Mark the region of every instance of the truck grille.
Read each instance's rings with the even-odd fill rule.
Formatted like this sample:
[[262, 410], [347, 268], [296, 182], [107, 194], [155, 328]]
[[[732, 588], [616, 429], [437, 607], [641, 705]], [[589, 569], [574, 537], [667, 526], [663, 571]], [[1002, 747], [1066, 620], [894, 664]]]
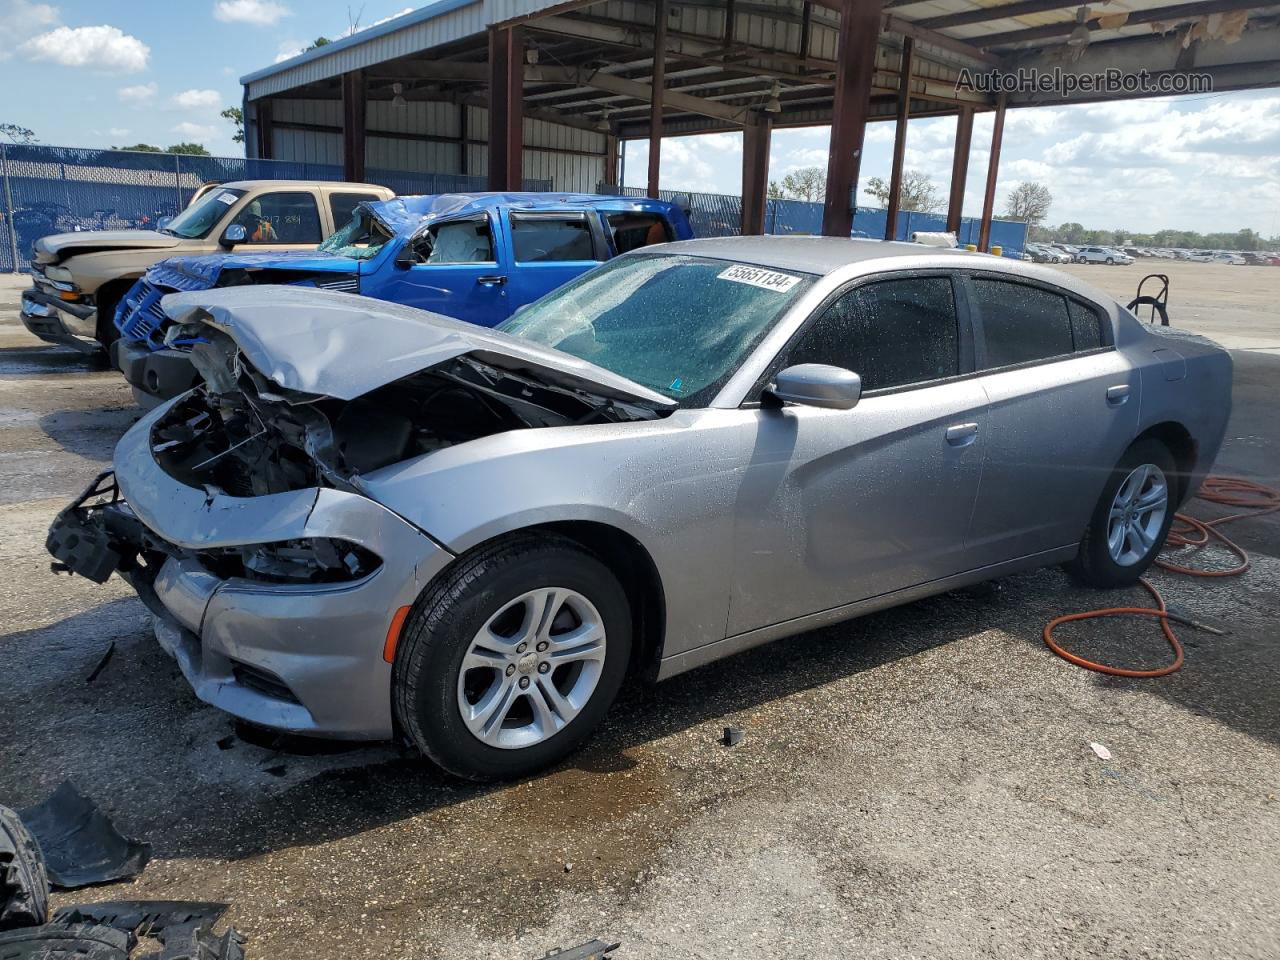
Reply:
[[144, 343], [153, 351], [163, 348], [163, 326], [167, 319], [160, 305], [160, 299], [170, 291], [142, 280], [134, 286], [121, 302], [115, 320], [122, 337], [128, 341]]

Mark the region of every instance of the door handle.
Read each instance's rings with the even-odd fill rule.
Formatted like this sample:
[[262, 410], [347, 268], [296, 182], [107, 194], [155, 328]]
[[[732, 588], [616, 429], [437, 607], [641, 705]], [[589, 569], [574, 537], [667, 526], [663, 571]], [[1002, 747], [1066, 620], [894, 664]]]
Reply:
[[1106, 391], [1106, 398], [1108, 403], [1114, 406], [1118, 406], [1124, 403], [1127, 399], [1130, 393], [1130, 386], [1127, 384], [1119, 384], [1108, 387]]
[[978, 432], [978, 423], [964, 423], [950, 426], [946, 429], [945, 436], [948, 444], [958, 447], [968, 446], [976, 440]]
[[476, 281], [478, 285], [487, 286], [499, 286], [505, 284], [507, 278], [503, 275], [488, 275], [477, 277]]

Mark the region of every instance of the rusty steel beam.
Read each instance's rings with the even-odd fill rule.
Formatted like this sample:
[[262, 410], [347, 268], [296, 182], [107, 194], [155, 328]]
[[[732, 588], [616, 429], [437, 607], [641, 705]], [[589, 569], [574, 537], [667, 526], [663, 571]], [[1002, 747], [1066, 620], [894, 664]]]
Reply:
[[959, 113], [955, 142], [946, 228], [947, 232], [958, 232], [961, 224], [963, 203], [972, 136], [974, 112], [972, 108], [964, 107]]
[[933, 30], [926, 29], [916, 23], [891, 15], [884, 15], [882, 27], [884, 32], [895, 33], [955, 54], [978, 64], [997, 66], [1002, 63], [1002, 59], [996, 55], [988, 53], [972, 42], [951, 37]]
[[488, 154], [487, 175], [489, 190], [502, 191], [506, 189], [505, 177], [506, 171], [505, 167], [508, 101], [509, 86], [507, 80], [509, 71], [507, 59], [508, 51], [505, 34], [501, 28], [490, 27], [488, 31]]
[[768, 115], [763, 115], [759, 122], [746, 127], [743, 133], [742, 176], [742, 204], [741, 223], [743, 235], [757, 235], [765, 233], [769, 155], [771, 136], [771, 121]]
[[899, 213], [907, 130], [908, 129], [914, 44], [914, 39], [904, 37], [900, 65], [900, 83], [897, 101], [897, 115], [894, 146], [892, 159], [890, 191], [887, 205], [885, 239], [894, 240], [896, 236], [896, 227]]
[[984, 196], [984, 202], [980, 228], [978, 247], [981, 252], [988, 252], [990, 239], [991, 224], [994, 212], [994, 207], [1007, 98], [1006, 93], [1000, 93], [997, 100]]
[[654, 57], [652, 71], [650, 111], [650, 133], [647, 178], [647, 195], [656, 199], [659, 194], [660, 166], [662, 138], [663, 101], [665, 84], [665, 60], [668, 0], [656, 0], [654, 7]]
[[343, 116], [343, 156], [344, 178], [350, 182], [361, 182], [365, 179], [366, 131], [366, 93], [364, 73], [360, 69], [343, 74], [341, 84]]
[[[523, 130], [524, 30], [519, 25], [505, 28], [506, 63], [507, 67], [505, 100], [506, 104], [505, 123], [506, 127], [504, 156], [500, 158], [504, 165], [504, 178], [507, 190], [518, 191], [523, 188]], [[491, 156], [491, 165], [495, 158]]]
[[264, 159], [272, 159], [274, 155], [273, 150], [273, 126], [272, 103], [271, 98], [264, 98], [255, 101], [257, 142], [258, 150], [257, 157]]
[[1021, 0], [1021, 1], [921, 19], [912, 22], [923, 28], [935, 30], [1016, 17], [1062, 9], [1074, 9], [1081, 5], [1079, 0]]
[[833, 105], [822, 230], [823, 235], [849, 237], [851, 231], [866, 123], [868, 115], [880, 28], [881, 0], [843, 0], [840, 17], [837, 71]]

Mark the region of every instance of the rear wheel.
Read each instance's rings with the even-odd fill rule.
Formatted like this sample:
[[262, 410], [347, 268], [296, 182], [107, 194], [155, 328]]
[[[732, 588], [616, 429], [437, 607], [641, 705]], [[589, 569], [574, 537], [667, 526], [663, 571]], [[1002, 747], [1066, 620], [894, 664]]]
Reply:
[[1174, 516], [1176, 501], [1176, 467], [1168, 448], [1154, 439], [1141, 441], [1131, 446], [1113, 470], [1100, 496], [1075, 558], [1067, 564], [1068, 571], [1081, 583], [1101, 587], [1120, 587], [1135, 584], [1161, 551]]
[[598, 558], [567, 539], [530, 534], [494, 544], [459, 562], [455, 570], [421, 596], [404, 628], [393, 671], [393, 708], [400, 727], [421, 751], [443, 768], [461, 777], [486, 780], [524, 776], [555, 762], [577, 749], [602, 721], [622, 683], [630, 656], [632, 623], [626, 595], [617, 580]]

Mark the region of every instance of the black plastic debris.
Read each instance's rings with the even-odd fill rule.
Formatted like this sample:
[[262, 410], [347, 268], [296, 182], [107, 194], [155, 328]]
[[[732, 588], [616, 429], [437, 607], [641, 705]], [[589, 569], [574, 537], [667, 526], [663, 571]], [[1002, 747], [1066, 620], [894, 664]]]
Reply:
[[126, 960], [136, 941], [132, 934], [109, 927], [89, 924], [71, 924], [54, 923], [0, 932], [0, 957], [9, 960]]
[[140, 960], [243, 960], [244, 937], [233, 929], [223, 934], [214, 934], [209, 930], [228, 909], [228, 904], [213, 902], [147, 900], [143, 901], [108, 901], [62, 908], [55, 913], [55, 920], [66, 923], [89, 923], [107, 926], [136, 935], [156, 940], [162, 945], [162, 951], [145, 956]]
[[63, 783], [45, 802], [20, 812], [22, 820], [38, 842], [45, 859], [49, 881], [57, 887], [72, 888], [132, 877], [142, 872], [151, 855], [150, 844], [122, 836], [103, 812], [69, 781]]
[[85, 682], [90, 683], [94, 682], [113, 656], [116, 646], [115, 640], [112, 640], [95, 666], [86, 677]]
[[203, 929], [197, 929], [180, 938], [170, 932], [164, 939], [164, 948], [160, 953], [141, 958], [139, 960], [245, 960], [244, 944], [247, 939], [233, 928], [221, 934], [215, 934]]
[[745, 736], [745, 732], [742, 727], [734, 726], [728, 726], [724, 728], [721, 741], [725, 746], [732, 747], [736, 746], [744, 740]]
[[620, 942], [608, 943], [598, 939], [594, 939], [588, 942], [575, 947], [550, 950], [541, 960], [595, 960], [602, 960], [610, 953], [620, 947]]
[[41, 925], [48, 919], [48, 882], [44, 860], [37, 842], [14, 810], [0, 805], [0, 930]]

